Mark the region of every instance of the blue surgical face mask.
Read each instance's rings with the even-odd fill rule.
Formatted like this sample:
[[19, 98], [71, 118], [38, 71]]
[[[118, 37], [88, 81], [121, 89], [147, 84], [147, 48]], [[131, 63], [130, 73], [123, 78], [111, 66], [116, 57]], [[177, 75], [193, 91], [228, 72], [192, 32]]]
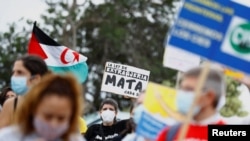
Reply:
[[135, 106], [133, 118], [135, 124], [138, 125], [139, 122], [141, 118], [142, 113], [144, 110], [143, 104], [138, 105], [136, 108]]
[[[178, 112], [179, 112], [183, 114], [187, 114], [189, 111], [194, 101], [195, 97], [195, 96], [194, 92], [190, 91], [188, 91], [178, 90], [177, 93], [177, 98], [176, 103], [177, 101], [177, 106]], [[195, 115], [200, 111], [200, 107], [199, 106], [195, 106], [194, 110], [193, 111], [193, 115]]]
[[27, 85], [27, 77], [23, 76], [12, 76], [11, 79], [11, 87], [14, 92], [15, 93], [19, 95], [23, 95], [27, 92], [28, 88]]

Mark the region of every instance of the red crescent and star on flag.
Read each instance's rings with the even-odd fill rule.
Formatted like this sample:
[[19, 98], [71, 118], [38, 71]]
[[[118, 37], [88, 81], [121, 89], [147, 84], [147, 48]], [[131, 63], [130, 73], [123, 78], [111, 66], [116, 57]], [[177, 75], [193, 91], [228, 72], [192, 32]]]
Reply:
[[[69, 50], [69, 48], [65, 48], [62, 52], [60, 56], [60, 59], [63, 64], [67, 64], [71, 62], [70, 61], [66, 61], [65, 58], [66, 54]], [[79, 62], [79, 53], [78, 53], [74, 51], [72, 52], [74, 56], [73, 63], [75, 61]]]
[[[40, 56], [44, 59], [47, 59], [48, 57], [44, 51], [34, 35], [33, 34], [31, 38], [30, 45], [28, 45], [33, 47], [31, 48], [29, 48], [29, 53], [34, 54], [36, 54]], [[70, 51], [70, 49], [66, 47], [62, 52], [60, 55], [60, 60], [63, 64], [67, 64], [71, 62], [70, 61], [66, 61], [65, 57], [66, 57], [67, 52]], [[75, 61], [79, 62], [79, 57], [80, 57], [79, 53], [76, 52], [71, 50], [71, 52], [72, 52], [74, 56], [73, 61], [74, 63]]]

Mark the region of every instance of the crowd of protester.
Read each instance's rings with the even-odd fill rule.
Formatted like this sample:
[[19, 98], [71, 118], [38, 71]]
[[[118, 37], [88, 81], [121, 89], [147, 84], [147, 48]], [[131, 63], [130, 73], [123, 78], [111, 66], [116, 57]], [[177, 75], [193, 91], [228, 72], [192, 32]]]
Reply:
[[[131, 98], [130, 118], [123, 120], [117, 120], [118, 110], [119, 112], [117, 101], [111, 98], [104, 99], [100, 105], [99, 110], [99, 115], [102, 121], [101, 123], [92, 125], [88, 127], [83, 115], [83, 88], [72, 74], [56, 74], [50, 71], [45, 63], [40, 57], [33, 55], [25, 55], [15, 61], [13, 66], [10, 86], [5, 88], [1, 91], [0, 100], [1, 109], [0, 114], [0, 141], [4, 141], [8, 140], [13, 141], [80, 141], [148, 141], [153, 140], [142, 136], [136, 132], [137, 127], [142, 116], [142, 112], [146, 109], [143, 104], [144, 101], [145, 91], [141, 91], [139, 97], [135, 99]], [[180, 80], [176, 95], [176, 99], [177, 111], [182, 120], [178, 120], [178, 123], [172, 126], [168, 126], [158, 132], [157, 141], [172, 141], [177, 140], [179, 134], [185, 118], [194, 102], [196, 104], [192, 114], [192, 119], [188, 125], [188, 130], [184, 139], [208, 140], [208, 136], [207, 132], [209, 124], [222, 125], [228, 124], [220, 115], [217, 109], [221, 99], [225, 98], [226, 88], [222, 71], [218, 69], [210, 69], [201, 91], [197, 99], [195, 99], [195, 90], [199, 82], [199, 78], [202, 72], [203, 66], [191, 69], [183, 74]], [[248, 86], [248, 81], [245, 79], [239, 81]]]

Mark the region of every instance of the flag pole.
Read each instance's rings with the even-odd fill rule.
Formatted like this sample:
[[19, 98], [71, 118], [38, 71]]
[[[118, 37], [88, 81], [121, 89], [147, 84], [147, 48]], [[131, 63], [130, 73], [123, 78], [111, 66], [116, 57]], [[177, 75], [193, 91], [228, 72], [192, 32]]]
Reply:
[[181, 77], [182, 73], [183, 72], [179, 71], [177, 73], [177, 78], [175, 88], [178, 89], [179, 88], [179, 84]]
[[180, 133], [178, 137], [178, 141], [183, 141], [183, 139], [184, 139], [186, 135], [188, 130], [188, 126], [192, 118], [194, 109], [196, 105], [198, 98], [201, 93], [203, 87], [206, 79], [209, 72], [210, 66], [210, 62], [206, 61], [202, 69], [202, 71], [199, 77], [197, 87], [195, 89], [195, 99], [186, 117], [186, 119], [180, 130]]

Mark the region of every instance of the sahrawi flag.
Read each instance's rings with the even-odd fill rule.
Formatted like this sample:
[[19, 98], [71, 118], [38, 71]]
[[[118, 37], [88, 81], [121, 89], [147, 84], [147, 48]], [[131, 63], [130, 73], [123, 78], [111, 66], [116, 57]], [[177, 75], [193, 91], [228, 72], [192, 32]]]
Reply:
[[38, 55], [43, 58], [50, 70], [51, 70], [56, 73], [60, 73], [71, 72], [78, 78], [81, 83], [85, 82], [86, 79], [88, 75], [88, 66], [86, 63], [87, 59], [88, 58], [84, 56], [75, 51], [74, 51], [69, 48], [62, 45], [61, 45], [52, 39], [36, 26], [36, 22], [35, 21], [33, 28], [32, 35], [28, 48], [28, 54], [33, 54]]

